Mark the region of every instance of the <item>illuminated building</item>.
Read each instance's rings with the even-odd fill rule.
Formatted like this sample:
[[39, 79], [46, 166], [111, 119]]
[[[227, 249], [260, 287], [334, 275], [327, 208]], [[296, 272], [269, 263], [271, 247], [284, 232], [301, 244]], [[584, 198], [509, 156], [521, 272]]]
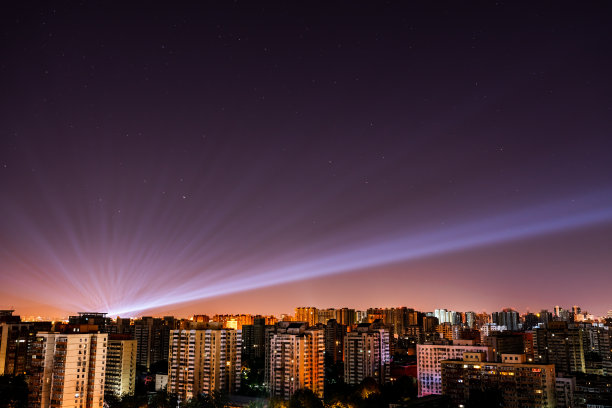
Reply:
[[236, 330], [241, 330], [243, 325], [249, 325], [253, 324], [254, 316], [249, 314], [241, 314], [237, 315], [225, 314], [223, 315], [214, 315], [211, 321], [222, 323], [224, 328], [230, 328]]
[[363, 323], [367, 322], [367, 311], [357, 310], [355, 312], [356, 316], [356, 320], [355, 323]]
[[506, 330], [513, 331], [519, 330], [519, 313], [511, 309], [505, 309], [501, 312], [493, 312], [491, 315], [491, 322], [496, 325], [502, 327], [502, 326], [506, 327]]
[[137, 351], [137, 341], [133, 339], [128, 335], [114, 334], [110, 334], [108, 340], [106, 366], [105, 393], [113, 394], [117, 396], [121, 396], [125, 394], [131, 395], [135, 392], [135, 388]]
[[317, 323], [326, 324], [327, 324], [328, 320], [335, 319], [336, 317], [336, 310], [332, 308], [327, 308], [329, 309], [319, 309], [317, 312]]
[[393, 326], [393, 332], [399, 335], [403, 335], [409, 326], [418, 324], [418, 312], [414, 311], [415, 310], [404, 307], [400, 307], [398, 308], [371, 308], [367, 310], [367, 321], [371, 323], [380, 319], [384, 324]]
[[579, 327], [582, 329], [585, 354], [591, 356], [595, 355], [596, 359], [601, 361], [601, 375], [612, 375], [612, 355], [611, 350], [612, 344], [610, 340], [611, 331], [610, 327], [587, 323], [582, 323]]
[[534, 331], [534, 360], [538, 362], [555, 364], [556, 370], [561, 373], [585, 372], [585, 365], [583, 341], [583, 334], [581, 329], [575, 328], [569, 328], [566, 322], [558, 321], [548, 323], [547, 328], [539, 328]]
[[465, 320], [464, 322], [467, 327], [471, 329], [476, 327], [476, 322], [477, 316], [476, 318], [476, 313], [472, 311], [469, 311], [464, 313]]
[[225, 393], [231, 393], [239, 388], [241, 364], [240, 349], [240, 336], [237, 330], [217, 328], [206, 328], [208, 329], [171, 330], [171, 336], [169, 358], [169, 366], [168, 393], [177, 395], [180, 401], [187, 401], [202, 393], [209, 393], [213, 391], [219, 391]]
[[439, 324], [447, 323], [454, 324], [461, 324], [462, 320], [461, 313], [453, 311], [448, 311], [445, 309], [436, 309], [433, 314], [438, 320]]
[[47, 332], [38, 333], [32, 345], [32, 365], [29, 386], [29, 408], [58, 408], [62, 407], [81, 408], [102, 408], [105, 383], [105, 368], [108, 333], [89, 333], [75, 330], [67, 333]]
[[24, 374], [29, 370], [31, 358], [28, 352], [29, 346], [34, 339], [37, 331], [49, 331], [51, 328], [51, 322], [22, 322], [20, 316], [14, 316], [12, 310], [2, 310], [0, 313], [0, 375], [19, 375]]
[[340, 324], [334, 319], [330, 319], [324, 329], [325, 337], [325, 350], [326, 356], [328, 356], [334, 364], [341, 363], [343, 359], [344, 338], [348, 328], [344, 325]]
[[203, 323], [207, 323], [212, 320], [210, 318], [208, 315], [203, 315], [203, 314], [201, 315], [195, 315], [192, 317], [192, 321], [197, 322]]
[[357, 315], [355, 309], [344, 308], [336, 309], [336, 313], [335, 318], [338, 323], [339, 324], [347, 326], [351, 326], [357, 322]]
[[388, 329], [378, 325], [364, 323], [359, 325], [356, 329], [345, 334], [344, 341], [344, 379], [347, 384], [356, 385], [361, 383], [365, 378], [370, 377], [382, 384], [390, 380], [390, 341]]
[[444, 338], [448, 340], [453, 340], [453, 325], [450, 325], [452, 324], [447, 322], [438, 325], [435, 330], [439, 333], [441, 338]]
[[288, 400], [296, 390], [303, 388], [309, 389], [322, 399], [324, 388], [324, 357], [325, 345], [324, 330], [317, 328], [308, 328], [307, 322], [279, 322], [275, 328], [267, 332], [266, 347], [266, 367], [265, 378], [271, 396]]
[[419, 397], [432, 394], [442, 394], [441, 373], [441, 360], [462, 359], [464, 353], [471, 352], [486, 352], [488, 360], [492, 360], [493, 356], [492, 348], [488, 346], [476, 345], [473, 341], [467, 340], [458, 340], [452, 342], [446, 341], [442, 341], [437, 344], [418, 344], [416, 349], [417, 357], [417, 369], [418, 391]]
[[107, 318], [107, 313], [87, 312], [79, 312], [77, 316], [69, 316], [68, 325], [96, 325], [99, 331], [104, 333], [108, 333], [110, 329], [112, 321], [108, 316]]
[[472, 393], [493, 393], [499, 398], [503, 407], [527, 407], [550, 408], [556, 408], [555, 391], [555, 368], [553, 364], [540, 364], [526, 363], [525, 354], [502, 354], [502, 362], [487, 362], [484, 353], [464, 353], [462, 359], [445, 360], [441, 362], [442, 382], [442, 393], [450, 397], [455, 407], [467, 405]]
[[317, 308], [311, 307], [297, 307], [295, 310], [295, 314], [294, 321], [299, 322], [306, 322], [309, 326], [313, 326], [318, 323], [318, 312]]

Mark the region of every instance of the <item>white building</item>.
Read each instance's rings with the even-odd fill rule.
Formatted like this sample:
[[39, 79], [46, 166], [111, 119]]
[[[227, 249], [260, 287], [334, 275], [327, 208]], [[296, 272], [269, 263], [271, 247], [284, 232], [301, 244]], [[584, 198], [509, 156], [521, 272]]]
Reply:
[[487, 346], [475, 345], [472, 340], [457, 340], [449, 344], [417, 344], [417, 363], [418, 397], [434, 394], [442, 394], [441, 369], [441, 361], [446, 360], [463, 359], [463, 353], [468, 352], [483, 352], [487, 354], [487, 361], [494, 361], [494, 353], [492, 347]]

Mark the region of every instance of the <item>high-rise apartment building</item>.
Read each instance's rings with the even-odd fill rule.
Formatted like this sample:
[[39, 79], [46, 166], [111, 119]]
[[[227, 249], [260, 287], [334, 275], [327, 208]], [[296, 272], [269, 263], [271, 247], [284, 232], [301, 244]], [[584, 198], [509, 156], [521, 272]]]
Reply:
[[14, 316], [12, 310], [2, 310], [0, 313], [0, 375], [21, 375], [26, 374], [30, 367], [31, 356], [28, 351], [31, 343], [35, 338], [36, 331], [49, 331], [51, 328], [51, 322], [22, 322], [20, 316]]
[[519, 328], [519, 313], [511, 309], [505, 309], [500, 312], [493, 312], [491, 315], [491, 322], [495, 324], [500, 327], [505, 327], [505, 330], [513, 331], [517, 331]]
[[296, 390], [303, 388], [309, 389], [322, 399], [324, 388], [324, 359], [325, 345], [324, 330], [312, 327], [308, 329], [308, 322], [279, 322], [276, 327], [267, 332], [266, 347], [266, 370], [265, 377], [271, 396], [286, 399], [290, 398]]
[[338, 323], [335, 319], [330, 319], [324, 329], [325, 337], [325, 352], [333, 364], [341, 363], [343, 361], [344, 343], [345, 334], [347, 333], [347, 326]]
[[582, 330], [583, 336], [583, 343], [585, 354], [593, 357], [597, 360], [600, 360], [602, 374], [607, 375], [612, 375], [612, 355], [611, 328], [607, 326], [584, 323], [579, 326]]
[[313, 326], [318, 323], [318, 309], [313, 307], [297, 307], [295, 310], [295, 314], [294, 321], [299, 322], [306, 322], [309, 326]]
[[355, 309], [343, 308], [339, 309], [336, 309], [335, 318], [338, 323], [339, 324], [347, 326], [351, 326], [357, 322], [357, 315]]
[[357, 326], [356, 330], [346, 333], [344, 340], [344, 379], [346, 383], [353, 385], [360, 384], [365, 378], [370, 377], [382, 384], [390, 380], [390, 347], [389, 330], [383, 327], [367, 323], [364, 323]]
[[255, 317], [252, 325], [242, 325], [242, 363], [249, 363], [257, 359], [262, 359], [265, 355], [265, 336], [266, 322], [264, 317]]
[[134, 394], [135, 390], [136, 369], [137, 359], [137, 341], [132, 339], [130, 335], [123, 334], [109, 334], [107, 350], [105, 387], [105, 393], [109, 394], [113, 394], [117, 396], [130, 395]]
[[417, 369], [418, 391], [419, 397], [434, 394], [442, 394], [441, 369], [441, 361], [445, 360], [462, 359], [464, 353], [469, 353], [482, 352], [486, 353], [488, 360], [492, 360], [494, 355], [491, 346], [475, 345], [474, 341], [466, 340], [459, 340], [451, 342], [446, 341], [436, 344], [432, 343], [426, 344], [418, 344], [416, 349], [417, 359]]
[[534, 360], [543, 363], [551, 363], [555, 365], [557, 372], [562, 373], [585, 372], [585, 364], [582, 329], [576, 328], [569, 328], [567, 323], [562, 321], [556, 321], [548, 323], [546, 328], [535, 329], [533, 338], [534, 342]]
[[134, 337], [137, 341], [137, 363], [149, 369], [152, 364], [168, 359], [170, 332], [172, 327], [168, 325], [166, 320], [158, 318], [148, 317], [143, 317], [134, 321]]
[[205, 329], [172, 330], [170, 342], [168, 392], [177, 395], [180, 401], [187, 401], [202, 393], [206, 394], [215, 391], [230, 393], [234, 392], [240, 386], [241, 352], [240, 354], [241, 344], [240, 332], [232, 329], [214, 328]]
[[[555, 369], [553, 364], [540, 364], [526, 363], [525, 354], [504, 354], [501, 362], [486, 362], [485, 353], [464, 353], [462, 359], [448, 360], [441, 361], [442, 383], [442, 394], [449, 396], [454, 406], [466, 406], [473, 393], [494, 392], [504, 407], [526, 407], [555, 408]], [[492, 400], [490, 406], [494, 406]]]
[[323, 324], [327, 324], [328, 321], [336, 318], [336, 310], [332, 308], [327, 308], [329, 309], [318, 309], [317, 312], [317, 323]]
[[32, 366], [29, 386], [30, 390], [29, 403], [29, 408], [101, 408], [103, 404], [105, 381], [105, 370], [108, 334], [80, 332], [75, 328], [73, 332], [62, 333], [50, 332], [41, 332], [37, 334], [36, 339], [32, 344]]
[[445, 309], [436, 309], [433, 315], [438, 318], [439, 324], [447, 323], [454, 324], [462, 324], [462, 318], [461, 313], [453, 311], [449, 311]]

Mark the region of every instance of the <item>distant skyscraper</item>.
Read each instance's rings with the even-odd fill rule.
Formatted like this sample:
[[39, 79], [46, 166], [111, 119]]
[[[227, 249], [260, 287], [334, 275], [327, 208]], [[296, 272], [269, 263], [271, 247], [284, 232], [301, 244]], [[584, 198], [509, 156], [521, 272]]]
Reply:
[[347, 384], [356, 385], [361, 383], [365, 378], [370, 377], [382, 384], [389, 381], [391, 356], [390, 355], [390, 342], [388, 329], [370, 324], [364, 323], [357, 326], [356, 330], [346, 333], [344, 340], [344, 379]]
[[332, 308], [327, 308], [329, 309], [318, 309], [317, 314], [317, 323], [323, 324], [327, 324], [328, 320], [337, 318], [336, 317], [336, 310]]
[[501, 312], [495, 312], [491, 314], [491, 321], [498, 326], [502, 326], [506, 328], [506, 330], [513, 331], [517, 331], [519, 328], [519, 313], [511, 309], [505, 309]]
[[117, 396], [130, 395], [134, 394], [135, 389], [137, 350], [137, 340], [131, 339], [131, 335], [121, 334], [110, 334], [108, 341], [106, 366], [105, 393], [109, 394], [113, 394]]
[[213, 391], [219, 391], [223, 393], [232, 393], [239, 387], [241, 366], [240, 357], [240, 335], [236, 330], [230, 329], [213, 328], [211, 329], [179, 330], [171, 330], [168, 389], [168, 393], [175, 394], [179, 397], [180, 401], [187, 401], [202, 393], [209, 393]]
[[266, 342], [266, 380], [271, 396], [286, 399], [290, 398], [297, 389], [308, 388], [322, 399], [324, 388], [324, 356], [325, 346], [324, 329], [308, 328], [307, 322], [279, 322], [276, 328], [268, 331]]
[[477, 317], [475, 312], [469, 311], [465, 313], [465, 324], [466, 324], [468, 328], [475, 328], [476, 326], [476, 319]]
[[309, 326], [313, 326], [318, 323], [318, 312], [317, 308], [311, 307], [297, 307], [295, 310], [295, 314], [294, 321], [299, 322], [306, 322]]
[[336, 309], [336, 314], [335, 318], [338, 323], [339, 324], [347, 326], [351, 326], [357, 322], [357, 315], [355, 309], [344, 308]]
[[40, 332], [32, 345], [32, 366], [29, 386], [30, 390], [29, 404], [30, 408], [82, 408], [102, 408], [105, 382], [105, 368], [108, 333], [86, 333], [76, 332], [68, 333]]

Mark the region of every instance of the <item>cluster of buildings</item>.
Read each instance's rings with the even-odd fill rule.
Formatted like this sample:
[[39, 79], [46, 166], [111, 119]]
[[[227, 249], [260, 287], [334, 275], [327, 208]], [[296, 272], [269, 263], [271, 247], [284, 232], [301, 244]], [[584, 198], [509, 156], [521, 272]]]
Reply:
[[326, 367], [340, 367], [341, 380], [350, 385], [358, 385], [368, 378], [382, 384], [394, 381], [400, 376], [414, 377], [420, 397], [447, 399], [455, 407], [467, 406], [480, 398], [497, 399], [501, 407], [612, 407], [612, 358], [610, 338], [612, 318], [597, 320], [577, 307], [567, 310], [557, 307], [551, 312], [520, 314], [510, 308], [490, 314], [439, 309], [426, 313], [407, 308], [373, 308], [365, 310], [298, 307], [293, 316], [196, 315], [189, 319], [143, 317], [138, 319], [111, 319], [103, 313], [81, 313], [65, 322], [24, 322], [10, 311], [0, 311], [0, 375], [26, 375], [29, 391], [29, 407], [49, 407], [102, 408], [105, 395], [121, 396], [134, 393], [137, 374], [163, 368], [156, 385], [185, 402], [199, 394], [215, 391], [231, 394], [240, 392], [244, 369], [260, 369], [263, 374], [262, 386], [273, 398], [288, 399], [299, 389], [308, 389], [321, 398], [325, 397]]

